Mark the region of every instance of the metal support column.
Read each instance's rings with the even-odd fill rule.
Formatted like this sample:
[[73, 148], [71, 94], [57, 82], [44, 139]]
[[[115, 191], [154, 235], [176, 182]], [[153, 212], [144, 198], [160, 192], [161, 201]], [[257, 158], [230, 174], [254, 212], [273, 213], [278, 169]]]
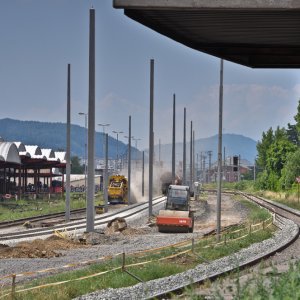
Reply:
[[86, 212], [87, 216], [86, 225], [86, 231], [90, 232], [94, 231], [94, 216], [95, 218], [94, 202], [95, 182], [94, 184], [95, 167], [94, 169], [95, 161], [95, 11], [92, 7], [90, 10], [90, 22], [89, 45], [89, 86], [88, 125], [88, 174], [87, 205]]
[[153, 120], [154, 99], [154, 59], [151, 59], [150, 62], [150, 104], [149, 129], [149, 188], [149, 200], [148, 198], [149, 204], [149, 217], [153, 216], [152, 215], [152, 209], [153, 189], [153, 163], [154, 141]]
[[173, 118], [172, 135], [172, 184], [175, 184], [175, 130], [176, 132], [175, 123], [175, 104], [176, 106], [175, 100], [176, 102], [175, 97], [176, 97], [174, 93], [173, 96]]
[[66, 193], [65, 214], [65, 218], [66, 222], [70, 221], [70, 175], [71, 171], [70, 148], [70, 141], [71, 137], [70, 133], [71, 125], [71, 92], [70, 85], [71, 75], [70, 70], [71, 72], [71, 68], [70, 64], [68, 64], [67, 87], [67, 135], [66, 140], [67, 138], [66, 149]]
[[221, 177], [222, 169], [222, 126], [223, 104], [223, 59], [221, 59], [220, 64], [220, 78], [219, 99], [219, 120], [218, 141], [218, 179], [217, 200], [217, 237], [219, 241], [221, 230], [221, 196], [222, 176]]

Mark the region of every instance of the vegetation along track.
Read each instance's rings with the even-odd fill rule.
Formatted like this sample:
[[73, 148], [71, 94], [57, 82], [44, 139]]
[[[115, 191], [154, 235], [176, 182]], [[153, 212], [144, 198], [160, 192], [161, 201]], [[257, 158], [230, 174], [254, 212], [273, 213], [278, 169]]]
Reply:
[[[6, 242], [29, 238], [34, 237], [39, 237], [53, 234], [57, 230], [65, 230], [69, 231], [78, 230], [84, 230], [86, 226], [86, 220], [79, 220], [71, 222], [55, 225], [50, 228], [35, 228], [5, 233], [0, 234], [0, 243], [5, 241]], [[121, 217], [126, 218], [142, 212], [148, 210], [148, 203], [143, 202], [128, 206], [124, 209], [102, 215], [96, 216], [95, 219], [95, 227], [106, 224], [111, 220], [117, 217]], [[164, 201], [165, 201], [165, 197], [158, 197], [153, 199], [153, 206], [158, 205]]]

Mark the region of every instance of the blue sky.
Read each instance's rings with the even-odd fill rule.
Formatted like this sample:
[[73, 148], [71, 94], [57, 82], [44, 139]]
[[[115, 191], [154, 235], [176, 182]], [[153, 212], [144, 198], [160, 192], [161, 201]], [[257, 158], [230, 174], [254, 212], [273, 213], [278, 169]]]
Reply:
[[[53, 122], [66, 122], [66, 101], [67, 63], [71, 64], [72, 80], [72, 123], [84, 126], [84, 119], [77, 112], [88, 112], [88, 36], [89, 8], [93, 5], [96, 11], [96, 123], [111, 123], [107, 132], [113, 136], [112, 130], [128, 132], [128, 116], [132, 115], [132, 135], [141, 139], [138, 143], [139, 148], [148, 148], [149, 90], [149, 67], [151, 58], [155, 59], [155, 104], [154, 127], [156, 144], [160, 138], [162, 143], [170, 143], [172, 134], [172, 94], [176, 93], [177, 111], [177, 141], [182, 141], [183, 108], [187, 107], [187, 122], [193, 120], [196, 138], [208, 137], [217, 133], [218, 117], [219, 59], [196, 51], [179, 44], [127, 18], [121, 10], [113, 9], [111, 0], [86, 1], [82, 0], [0, 0], [0, 95], [1, 103], [0, 118], [7, 118]], [[262, 131], [266, 131], [269, 127], [284, 126], [289, 122], [293, 123], [300, 92], [300, 78], [298, 70], [255, 70], [225, 61], [224, 68], [224, 133], [242, 134], [256, 140], [260, 139]], [[119, 139], [125, 142], [125, 138], [121, 135]], [[97, 131], [103, 130], [98, 126]]]

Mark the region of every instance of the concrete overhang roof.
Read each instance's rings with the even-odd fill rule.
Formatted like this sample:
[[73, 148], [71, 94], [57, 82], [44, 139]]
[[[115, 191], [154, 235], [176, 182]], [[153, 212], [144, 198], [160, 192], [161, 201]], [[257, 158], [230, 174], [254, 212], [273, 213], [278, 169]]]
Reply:
[[300, 68], [300, 0], [183, 0], [114, 0], [114, 8], [123, 8], [125, 15], [138, 22], [178, 42], [196, 50], [230, 61], [254, 68]]

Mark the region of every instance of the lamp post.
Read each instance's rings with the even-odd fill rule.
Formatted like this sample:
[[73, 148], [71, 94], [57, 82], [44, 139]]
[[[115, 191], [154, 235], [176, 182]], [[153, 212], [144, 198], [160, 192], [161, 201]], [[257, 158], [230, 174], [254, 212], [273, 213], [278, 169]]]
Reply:
[[85, 116], [85, 144], [84, 161], [84, 167], [85, 183], [85, 201], [87, 198], [87, 193], [86, 189], [87, 181], [86, 183], [87, 179], [87, 157], [86, 159], [87, 155], [87, 122], [88, 114], [83, 112], [79, 112], [78, 114], [84, 116]]
[[122, 131], [111, 131], [117, 135], [117, 172], [119, 169], [119, 156], [118, 141], [118, 135], [124, 132]]

